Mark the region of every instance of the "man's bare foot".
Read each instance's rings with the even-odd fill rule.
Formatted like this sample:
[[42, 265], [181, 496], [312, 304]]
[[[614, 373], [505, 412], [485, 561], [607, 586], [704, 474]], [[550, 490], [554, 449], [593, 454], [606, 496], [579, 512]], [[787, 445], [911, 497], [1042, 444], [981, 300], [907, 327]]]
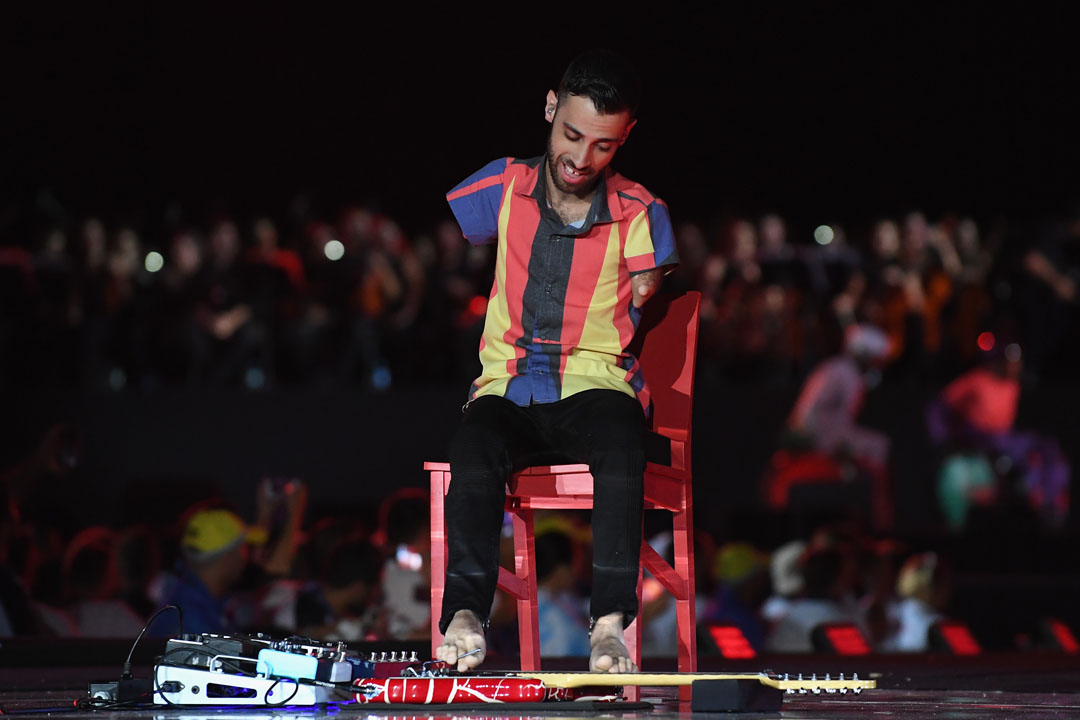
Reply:
[[442, 645], [436, 649], [436, 659], [440, 660], [462, 672], [473, 669], [482, 663], [486, 654], [486, 641], [483, 627], [477, 615], [469, 610], [459, 610], [455, 614], [447, 628]]
[[638, 669], [631, 659], [624, 640], [623, 627], [623, 614], [613, 613], [597, 619], [590, 636], [590, 672], [611, 673], [636, 673]]

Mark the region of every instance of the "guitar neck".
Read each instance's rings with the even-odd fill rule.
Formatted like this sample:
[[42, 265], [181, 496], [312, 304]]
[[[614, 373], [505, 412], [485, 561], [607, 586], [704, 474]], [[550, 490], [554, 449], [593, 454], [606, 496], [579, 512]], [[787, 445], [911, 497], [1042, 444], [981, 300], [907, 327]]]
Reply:
[[753, 680], [776, 689], [786, 691], [858, 691], [876, 688], [876, 680], [852, 678], [805, 678], [775, 677], [761, 673], [566, 673], [520, 671], [514, 675], [541, 680], [549, 687], [559, 687], [574, 688], [592, 686], [687, 686], [698, 680]]

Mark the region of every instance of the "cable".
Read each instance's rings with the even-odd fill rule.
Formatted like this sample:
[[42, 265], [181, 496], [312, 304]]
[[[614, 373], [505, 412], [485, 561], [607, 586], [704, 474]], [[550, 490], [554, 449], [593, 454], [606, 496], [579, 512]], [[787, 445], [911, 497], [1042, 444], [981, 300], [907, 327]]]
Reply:
[[[175, 705], [165, 694], [161, 692], [161, 687], [159, 681], [160, 662], [154, 666], [154, 686], [155, 692], [160, 694], [166, 705]], [[164, 659], [164, 655], [161, 659]], [[168, 655], [169, 653], [164, 654]]]
[[143, 705], [147, 703], [146, 697], [151, 702], [154, 695], [161, 691], [156, 690], [125, 701], [111, 702], [101, 700], [97, 698], [88, 698], [80, 700], [76, 702], [76, 708], [80, 709], [109, 710], [119, 708]]
[[298, 692], [300, 683], [297, 679], [292, 679], [294, 683], [294, 688], [292, 694], [286, 699], [280, 702], [270, 703], [268, 699], [273, 690], [279, 685], [284, 678], [278, 677], [264, 693], [263, 702], [264, 705], [274, 705], [272, 706], [286, 705], [294, 699]]
[[178, 614], [180, 630], [179, 635], [183, 635], [183, 615], [182, 610], [179, 606], [170, 604], [163, 607], [154, 612], [147, 621], [138, 635], [130, 650], [122, 669], [121, 679], [127, 679], [131, 678], [131, 665], [133, 654], [135, 649], [147, 630], [156, 618], [162, 613], [170, 609], [175, 610]]

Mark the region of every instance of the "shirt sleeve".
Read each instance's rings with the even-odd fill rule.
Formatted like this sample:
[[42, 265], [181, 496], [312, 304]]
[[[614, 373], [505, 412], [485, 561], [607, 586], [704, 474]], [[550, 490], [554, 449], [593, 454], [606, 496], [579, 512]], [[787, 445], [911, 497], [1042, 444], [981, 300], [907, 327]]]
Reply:
[[464, 235], [470, 243], [479, 245], [494, 242], [498, 232], [498, 217], [503, 191], [503, 175], [508, 163], [508, 158], [502, 158], [491, 162], [467, 178], [448, 193], [446, 197], [452, 211]]
[[665, 203], [657, 198], [631, 220], [624, 252], [628, 269], [631, 275], [663, 267], [666, 273], [675, 269], [679, 262], [673, 229], [668, 209]]

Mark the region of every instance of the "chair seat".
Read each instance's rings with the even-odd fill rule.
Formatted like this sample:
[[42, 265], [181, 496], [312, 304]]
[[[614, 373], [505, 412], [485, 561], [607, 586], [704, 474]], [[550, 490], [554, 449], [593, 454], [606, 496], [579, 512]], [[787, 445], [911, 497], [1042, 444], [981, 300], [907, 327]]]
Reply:
[[[586, 464], [569, 464], [562, 465], [529, 467], [512, 475], [508, 487], [508, 506], [538, 509], [592, 509], [593, 479]], [[667, 466], [647, 463], [644, 480], [645, 508], [672, 511], [680, 511], [685, 509], [683, 501], [683, 484], [689, 482], [689, 474]], [[449, 462], [426, 462], [423, 468], [428, 471], [446, 472], [443, 489], [444, 495], [449, 489]]]

